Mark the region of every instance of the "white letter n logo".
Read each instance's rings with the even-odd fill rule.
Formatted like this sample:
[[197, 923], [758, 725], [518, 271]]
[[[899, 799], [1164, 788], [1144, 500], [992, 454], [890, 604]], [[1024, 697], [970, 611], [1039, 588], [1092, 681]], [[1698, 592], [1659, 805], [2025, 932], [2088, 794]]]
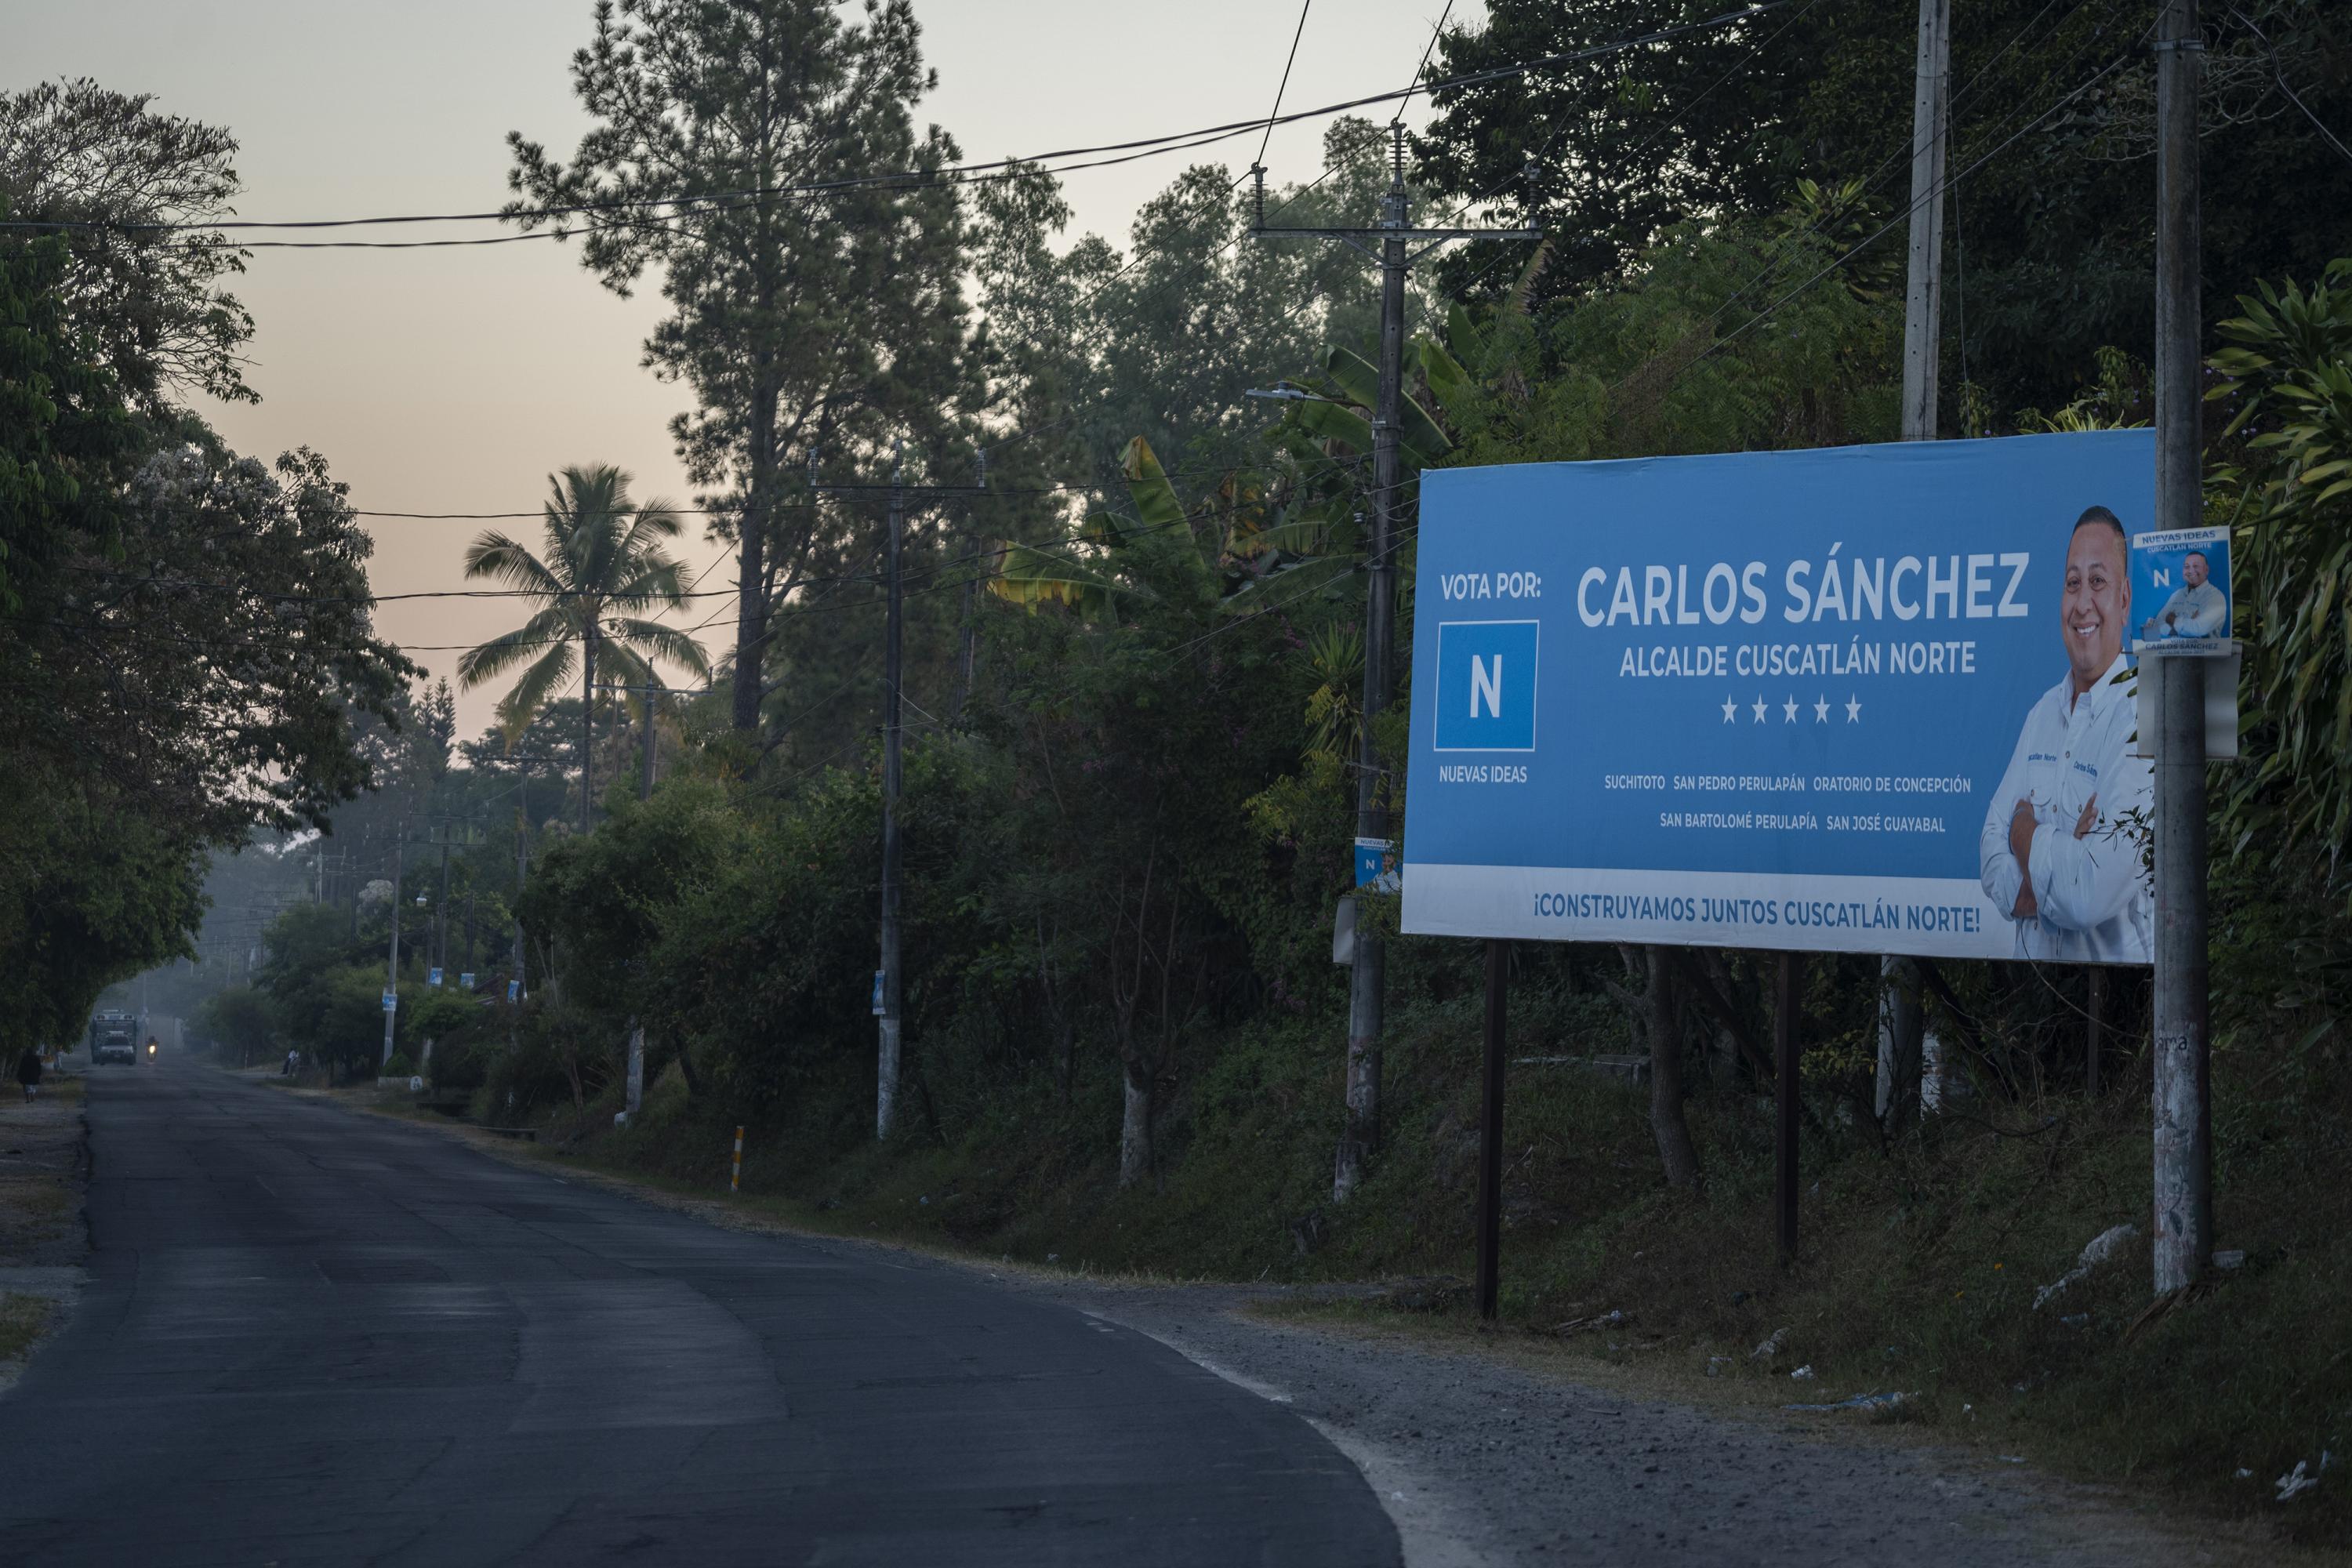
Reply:
[[1478, 718], [1482, 700], [1489, 717], [1500, 717], [1501, 684], [1501, 658], [1499, 653], [1493, 657], [1490, 668], [1487, 661], [1473, 656], [1471, 661], [1470, 718]]

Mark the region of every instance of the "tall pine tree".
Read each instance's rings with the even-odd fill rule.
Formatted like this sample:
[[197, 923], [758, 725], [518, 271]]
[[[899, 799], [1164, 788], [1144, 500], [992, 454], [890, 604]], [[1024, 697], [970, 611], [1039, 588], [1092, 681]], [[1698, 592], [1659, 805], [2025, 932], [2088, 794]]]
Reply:
[[673, 310], [646, 342], [646, 362], [660, 376], [691, 386], [698, 405], [670, 426], [692, 479], [727, 516], [712, 529], [737, 547], [740, 587], [731, 717], [737, 730], [756, 730], [777, 606], [811, 578], [863, 555], [879, 524], [878, 509], [815, 505], [800, 477], [800, 458], [822, 453], [829, 474], [882, 458], [894, 434], [940, 458], [963, 396], [962, 221], [957, 190], [937, 174], [959, 156], [953, 142], [936, 127], [917, 131], [912, 109], [937, 79], [922, 63], [919, 28], [908, 0], [872, 0], [858, 26], [819, 0], [597, 0], [593, 40], [573, 57], [574, 89], [593, 122], [568, 164], [513, 132], [510, 216], [526, 228], [551, 225], [583, 237], [583, 265], [623, 296], [652, 267]]

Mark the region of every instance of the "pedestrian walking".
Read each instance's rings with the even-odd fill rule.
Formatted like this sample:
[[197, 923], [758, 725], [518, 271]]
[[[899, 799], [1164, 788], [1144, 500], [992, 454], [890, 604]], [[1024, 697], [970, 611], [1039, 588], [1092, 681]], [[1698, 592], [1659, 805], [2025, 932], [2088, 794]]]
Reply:
[[43, 1067], [37, 1047], [26, 1047], [18, 1055], [16, 1077], [23, 1089], [25, 1101], [31, 1104], [36, 1099], [43, 1073]]

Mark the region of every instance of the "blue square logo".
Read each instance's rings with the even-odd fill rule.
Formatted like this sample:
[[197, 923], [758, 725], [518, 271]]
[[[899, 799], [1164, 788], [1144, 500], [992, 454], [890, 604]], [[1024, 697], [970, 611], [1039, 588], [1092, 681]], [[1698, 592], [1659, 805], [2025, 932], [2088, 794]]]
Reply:
[[1434, 751], [1533, 752], [1536, 734], [1538, 622], [1532, 620], [1442, 623], [1438, 627], [1435, 689]]

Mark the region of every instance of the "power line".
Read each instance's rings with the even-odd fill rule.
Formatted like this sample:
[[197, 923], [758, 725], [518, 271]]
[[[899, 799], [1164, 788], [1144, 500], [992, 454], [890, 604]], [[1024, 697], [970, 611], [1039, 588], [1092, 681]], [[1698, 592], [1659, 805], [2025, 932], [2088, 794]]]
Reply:
[[2276, 47], [2249, 16], [2233, 4], [2231, 10], [2262, 44], [2272, 64], [2273, 77], [2280, 89], [2317, 132], [2324, 143], [2348, 163], [2352, 163], [2352, 152], [2304, 101], [2288, 82]]
[[[138, 233], [313, 230], [455, 222], [509, 221], [537, 223], [567, 216], [673, 209], [680, 212], [758, 202], [791, 195], [814, 195], [878, 186], [898, 188], [971, 182], [975, 176], [1019, 177], [1056, 160], [1131, 153], [1178, 151], [1261, 130], [1408, 99], [1423, 86], [1417, 79], [1404, 86], [1301, 110], [1112, 142], [927, 170], [904, 170], [750, 190], [718, 192], [688, 196], [641, 197], [527, 208], [317, 219], [135, 223], [93, 219], [0, 219], [0, 228], [41, 231], [84, 230]], [[1608, 44], [1549, 55], [1425, 84], [1432, 94], [1513, 79], [1626, 49], [1690, 36], [1778, 8], [1791, 0], [1761, 0], [1736, 10]]]
[[[1446, 0], [1446, 4], [1432, 31], [1431, 37], [1414, 74], [1416, 84], [1425, 72], [1446, 22], [1449, 18], [1454, 0]], [[1411, 95], [1409, 90], [1405, 99], [1400, 101], [1397, 113], [1391, 122], [1392, 127], [1402, 124], [1404, 112]]]
[[1313, 0], [1302, 0], [1299, 16], [1272, 108], [1267, 118], [1259, 153], [1255, 161], [1262, 163], [1275, 123], [1275, 115], [1278, 113]]
[[1998, 154], [2088, 91], [2130, 58], [2138, 47], [2137, 40], [2131, 48], [2115, 57], [2086, 80], [2041, 111], [2034, 118], [1956, 174], [1949, 176], [1935, 193], [1919, 193], [1906, 207], [1728, 334], [1717, 340], [1679, 369], [1677, 374], [1715, 355], [1856, 256], [1898, 224], [1908, 222], [1911, 211], [1928, 199], [1940, 199], [1944, 191], [1954, 190]]

